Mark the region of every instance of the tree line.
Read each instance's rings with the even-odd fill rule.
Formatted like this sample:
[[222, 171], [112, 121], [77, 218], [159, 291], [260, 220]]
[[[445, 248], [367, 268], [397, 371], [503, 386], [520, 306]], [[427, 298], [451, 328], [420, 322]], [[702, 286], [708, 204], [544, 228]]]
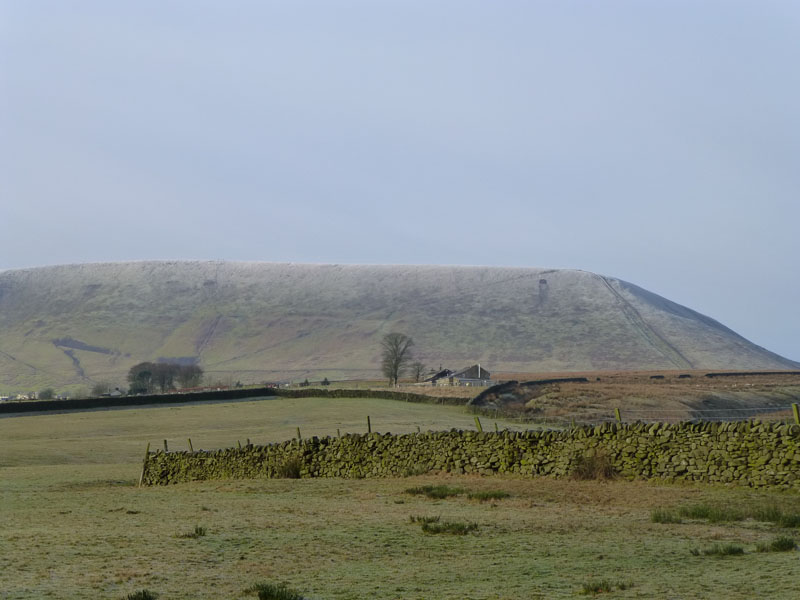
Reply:
[[131, 367], [128, 374], [129, 394], [147, 394], [159, 391], [163, 393], [176, 387], [185, 388], [196, 387], [201, 383], [203, 375], [203, 369], [196, 365], [186, 365], [171, 363], [162, 363], [142, 362]]

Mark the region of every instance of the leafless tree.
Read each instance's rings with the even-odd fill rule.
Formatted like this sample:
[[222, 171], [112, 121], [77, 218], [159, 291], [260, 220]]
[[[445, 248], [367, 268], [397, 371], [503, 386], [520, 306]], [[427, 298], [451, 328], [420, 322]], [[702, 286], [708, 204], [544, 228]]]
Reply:
[[201, 383], [203, 375], [203, 369], [197, 365], [180, 365], [177, 370], [176, 374], [180, 387], [185, 388], [197, 387]]
[[413, 340], [404, 334], [400, 333], [389, 333], [384, 336], [381, 343], [382, 353], [382, 373], [389, 379], [390, 384], [397, 385], [398, 379], [412, 359], [412, 354], [410, 349], [413, 344]]
[[106, 381], [101, 381], [94, 384], [91, 391], [91, 397], [98, 397], [109, 393], [113, 389], [110, 383]]
[[411, 372], [414, 377], [416, 382], [419, 382], [423, 377], [426, 367], [421, 361], [417, 361], [411, 364]]

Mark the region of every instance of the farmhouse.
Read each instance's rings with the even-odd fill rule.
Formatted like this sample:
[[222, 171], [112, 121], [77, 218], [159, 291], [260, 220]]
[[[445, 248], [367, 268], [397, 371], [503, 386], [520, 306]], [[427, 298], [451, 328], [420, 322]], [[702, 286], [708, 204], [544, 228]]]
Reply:
[[443, 369], [425, 379], [424, 382], [429, 383], [433, 385], [449, 385], [448, 379], [454, 372], [448, 369], [447, 369]]
[[480, 386], [489, 384], [491, 376], [490, 372], [480, 366], [480, 364], [476, 364], [455, 372], [447, 369], [442, 370], [425, 380], [433, 385], [444, 386], [467, 386], [474, 385]]
[[450, 377], [451, 385], [486, 385], [492, 375], [487, 370], [482, 368], [480, 364], [476, 364], [455, 373]]

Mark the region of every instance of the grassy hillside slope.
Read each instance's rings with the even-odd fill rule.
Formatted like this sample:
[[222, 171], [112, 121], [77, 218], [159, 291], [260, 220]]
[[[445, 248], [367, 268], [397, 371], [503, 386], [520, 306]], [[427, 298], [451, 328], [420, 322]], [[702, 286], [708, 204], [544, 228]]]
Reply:
[[415, 339], [417, 357], [428, 365], [458, 368], [478, 361], [491, 371], [545, 371], [701, 368], [718, 369], [791, 369], [799, 365], [754, 345], [717, 322], [627, 282], [582, 271], [484, 267], [304, 265], [294, 264], [205, 262], [138, 262], [61, 266], [0, 272], [0, 391], [36, 390], [47, 384], [62, 389], [104, 380], [121, 384], [130, 365], [143, 360], [178, 357], [198, 361], [212, 379], [255, 381], [327, 376], [333, 378], [376, 376], [379, 366], [379, 339], [391, 330], [405, 332]]

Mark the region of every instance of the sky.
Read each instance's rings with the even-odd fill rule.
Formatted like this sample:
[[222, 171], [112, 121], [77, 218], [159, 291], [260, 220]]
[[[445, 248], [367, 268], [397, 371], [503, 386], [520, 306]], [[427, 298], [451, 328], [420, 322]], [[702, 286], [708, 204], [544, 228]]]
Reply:
[[69, 263], [159, 259], [194, 259], [329, 263], [486, 265], [582, 269], [627, 280], [715, 318], [757, 344], [800, 361], [800, 277], [797, 266], [800, 243], [800, 3], [795, 0], [536, 1], [404, 0], [168, 1], [0, 0], [0, 270]]

